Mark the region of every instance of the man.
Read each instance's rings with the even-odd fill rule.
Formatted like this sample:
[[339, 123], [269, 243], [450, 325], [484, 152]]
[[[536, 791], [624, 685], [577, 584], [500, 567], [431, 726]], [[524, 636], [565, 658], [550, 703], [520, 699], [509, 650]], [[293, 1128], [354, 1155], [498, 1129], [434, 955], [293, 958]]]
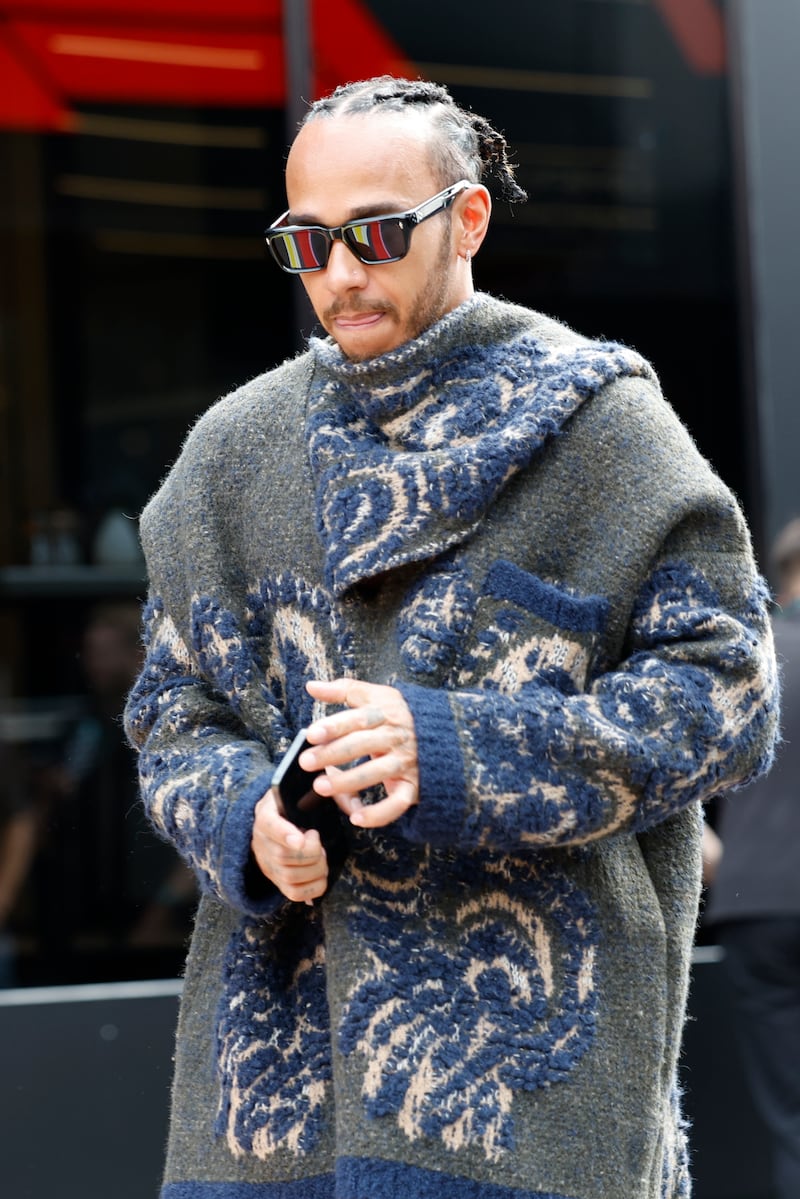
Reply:
[[800, 916], [800, 805], [797, 798], [800, 775], [800, 518], [791, 521], [776, 539], [772, 556], [777, 576], [779, 609], [774, 620], [775, 645], [782, 668], [783, 738], [774, 770], [744, 793], [725, 802], [720, 819], [721, 854], [705, 920], [714, 925], [725, 951], [724, 967], [730, 986], [747, 1079], [772, 1144], [775, 1199], [793, 1199], [800, 1194]]
[[[299, 274], [328, 338], [225, 399], [200, 421], [141, 524], [151, 577], [147, 666], [128, 703], [128, 730], [141, 751], [142, 791], [153, 818], [195, 867], [204, 893], [187, 967], [164, 1198], [371, 1196], [500, 1199], [679, 1196], [688, 1186], [675, 1076], [700, 873], [700, 799], [756, 775], [768, 763], [775, 724], [774, 665], [763, 597], [740, 512], [662, 399], [651, 367], [621, 345], [590, 342], [542, 315], [474, 293], [470, 266], [490, 222], [489, 185], [519, 201], [502, 137], [433, 84], [385, 78], [350, 85], [312, 106], [288, 156], [287, 209], [266, 235], [280, 266]], [[300, 758], [347, 833], [348, 855], [333, 884], [320, 834], [288, 822], [270, 785], [275, 765], [298, 730], [307, 725], [310, 747]]]

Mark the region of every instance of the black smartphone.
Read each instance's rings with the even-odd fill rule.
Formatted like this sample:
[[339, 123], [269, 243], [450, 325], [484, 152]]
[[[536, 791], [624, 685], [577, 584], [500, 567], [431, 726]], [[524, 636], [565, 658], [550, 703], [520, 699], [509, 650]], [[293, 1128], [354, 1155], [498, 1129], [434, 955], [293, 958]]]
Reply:
[[313, 790], [313, 779], [323, 771], [309, 772], [300, 767], [298, 759], [303, 750], [311, 745], [306, 739], [306, 731], [304, 727], [298, 733], [276, 769], [271, 785], [277, 793], [282, 816], [301, 829], [317, 829], [328, 860], [328, 890], [338, 876], [347, 856], [349, 844], [344, 821], [334, 801], [327, 797], [321, 796]]
[[321, 771], [309, 772], [300, 767], [298, 760], [300, 754], [311, 745], [306, 739], [306, 728], [300, 730], [278, 766], [272, 780], [272, 787], [277, 791], [284, 816], [295, 825], [303, 829], [317, 827], [315, 823], [315, 814], [322, 805], [329, 805], [330, 801], [313, 791], [313, 781]]

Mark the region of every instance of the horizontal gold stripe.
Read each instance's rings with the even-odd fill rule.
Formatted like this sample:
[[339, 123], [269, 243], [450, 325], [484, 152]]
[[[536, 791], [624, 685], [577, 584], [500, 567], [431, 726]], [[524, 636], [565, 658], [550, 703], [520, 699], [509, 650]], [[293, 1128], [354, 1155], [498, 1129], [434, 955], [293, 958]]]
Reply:
[[650, 99], [654, 90], [652, 79], [636, 76], [614, 76], [574, 73], [520, 70], [509, 68], [490, 68], [457, 64], [417, 63], [420, 72], [432, 80], [446, 84], [494, 89], [638, 99]]
[[48, 47], [53, 54], [143, 62], [156, 64], [216, 69], [257, 71], [263, 68], [263, 57], [259, 50], [208, 46], [72, 34], [57, 34], [49, 39]]
[[264, 259], [264, 247], [257, 238], [211, 237], [200, 235], [165, 234], [134, 231], [98, 230], [94, 238], [96, 247], [104, 252], [164, 257], [243, 260]]
[[657, 210], [649, 206], [598, 205], [558, 203], [548, 204], [529, 203], [515, 207], [514, 211], [506, 214], [501, 205], [496, 209], [493, 218], [498, 224], [519, 226], [521, 224], [547, 227], [575, 229], [579, 228], [634, 232], [653, 232], [658, 226]]
[[266, 193], [261, 189], [249, 188], [222, 188], [78, 175], [63, 175], [56, 180], [56, 190], [62, 194], [77, 198], [155, 206], [229, 209], [253, 211], [263, 211], [266, 206]]
[[263, 149], [268, 142], [266, 131], [258, 127], [244, 126], [203, 125], [186, 122], [164, 121], [112, 116], [101, 114], [78, 113], [74, 115], [73, 129], [80, 134], [126, 140], [183, 145], [253, 149]]
[[638, 148], [625, 145], [613, 146], [600, 146], [560, 144], [530, 143], [515, 141], [513, 148], [514, 158], [521, 163], [574, 166], [582, 168], [621, 168], [630, 162], [638, 165], [645, 153]]

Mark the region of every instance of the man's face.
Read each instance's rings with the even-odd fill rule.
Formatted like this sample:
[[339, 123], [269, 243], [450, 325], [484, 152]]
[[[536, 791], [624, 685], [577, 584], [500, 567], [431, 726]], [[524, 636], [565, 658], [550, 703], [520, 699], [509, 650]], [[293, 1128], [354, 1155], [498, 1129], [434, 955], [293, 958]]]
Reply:
[[[439, 213], [414, 229], [408, 254], [395, 264], [363, 265], [340, 240], [333, 243], [326, 269], [300, 276], [320, 322], [350, 360], [358, 361], [383, 354], [414, 338], [472, 294], [471, 278], [457, 251], [458, 220]], [[286, 181], [290, 223], [336, 227], [358, 217], [405, 212], [437, 193], [443, 186], [429, 166], [424, 119], [395, 113], [317, 119], [300, 130], [288, 158]], [[458, 198], [450, 212], [458, 210]]]

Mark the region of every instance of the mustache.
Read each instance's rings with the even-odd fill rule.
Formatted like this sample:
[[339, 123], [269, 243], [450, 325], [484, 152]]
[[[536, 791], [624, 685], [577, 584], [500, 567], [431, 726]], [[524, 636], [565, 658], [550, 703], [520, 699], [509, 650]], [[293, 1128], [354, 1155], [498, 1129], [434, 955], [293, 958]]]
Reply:
[[394, 305], [388, 302], [370, 302], [354, 298], [350, 300], [339, 299], [323, 311], [323, 323], [327, 322], [344, 315], [351, 316], [370, 313], [382, 313], [397, 316], [397, 311]]

